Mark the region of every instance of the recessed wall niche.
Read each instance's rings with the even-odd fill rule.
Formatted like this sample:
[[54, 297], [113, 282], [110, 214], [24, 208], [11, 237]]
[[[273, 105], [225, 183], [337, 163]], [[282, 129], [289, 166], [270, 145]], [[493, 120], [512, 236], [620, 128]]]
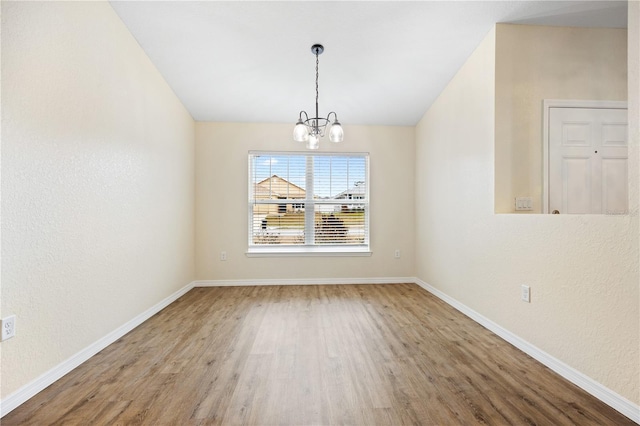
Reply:
[[[543, 185], [544, 181], [543, 134], [543, 103], [545, 99], [562, 100], [627, 101], [627, 30], [611, 28], [560, 27], [506, 24], [497, 24], [496, 29], [495, 134], [495, 192], [494, 207], [496, 213], [543, 213]], [[530, 199], [531, 210], [516, 210], [516, 198], [524, 199], [523, 206]]]

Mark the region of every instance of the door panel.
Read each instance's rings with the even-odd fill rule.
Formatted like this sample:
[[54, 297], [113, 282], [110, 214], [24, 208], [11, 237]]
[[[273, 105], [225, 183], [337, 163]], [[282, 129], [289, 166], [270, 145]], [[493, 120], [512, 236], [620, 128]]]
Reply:
[[591, 124], [588, 122], [580, 122], [562, 121], [562, 146], [565, 147], [576, 146], [583, 147], [590, 146]]
[[590, 176], [591, 162], [589, 157], [563, 157], [563, 163], [562, 178], [563, 182], [562, 199], [562, 211], [566, 213], [574, 213], [572, 214], [582, 213], [590, 210], [592, 201], [591, 198], [591, 181], [586, 177]]
[[603, 123], [602, 129], [603, 135], [603, 141], [602, 139], [603, 146], [614, 146], [627, 147], [627, 127], [626, 123]]
[[604, 212], [612, 214], [625, 212], [627, 208], [628, 193], [627, 160], [623, 158], [606, 158], [602, 160], [602, 203]]

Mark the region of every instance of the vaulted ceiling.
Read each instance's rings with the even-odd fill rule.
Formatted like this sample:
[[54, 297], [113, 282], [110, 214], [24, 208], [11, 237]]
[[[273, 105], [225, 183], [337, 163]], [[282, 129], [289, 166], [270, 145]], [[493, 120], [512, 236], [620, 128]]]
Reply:
[[461, 1], [385, 2], [349, 1], [232, 2], [206, 1], [111, 1], [112, 6], [194, 118], [199, 121], [255, 122], [295, 122], [300, 110], [314, 111], [315, 105], [315, 58], [310, 49], [313, 43], [323, 43], [326, 51], [320, 56], [319, 99], [321, 117], [334, 110], [343, 124], [415, 125], [495, 23], [579, 26], [626, 27], [627, 1]]

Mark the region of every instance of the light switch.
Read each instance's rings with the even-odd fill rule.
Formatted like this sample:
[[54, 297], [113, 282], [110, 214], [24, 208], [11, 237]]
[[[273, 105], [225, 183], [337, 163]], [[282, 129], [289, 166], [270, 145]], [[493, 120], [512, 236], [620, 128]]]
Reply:
[[515, 200], [515, 210], [518, 211], [532, 211], [533, 209], [533, 202], [531, 197], [516, 197]]

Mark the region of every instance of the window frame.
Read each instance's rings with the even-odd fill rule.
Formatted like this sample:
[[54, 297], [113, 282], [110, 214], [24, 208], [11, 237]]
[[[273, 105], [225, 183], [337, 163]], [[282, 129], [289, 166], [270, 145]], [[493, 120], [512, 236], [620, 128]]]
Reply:
[[[320, 152], [298, 151], [257, 151], [253, 150], [248, 152], [248, 160], [247, 173], [248, 177], [247, 194], [247, 216], [248, 220], [247, 233], [247, 247], [246, 256], [251, 257], [304, 256], [371, 256], [370, 223], [370, 154], [366, 152]], [[254, 190], [253, 173], [253, 159], [257, 156], [302, 156], [306, 158], [321, 157], [352, 157], [363, 158], [365, 163], [365, 189], [364, 200], [341, 200], [345, 201], [355, 201], [364, 204], [364, 244], [311, 244], [307, 241], [302, 244], [265, 244], [257, 245], [253, 243], [253, 236], [254, 228], [253, 206], [263, 204], [278, 204], [276, 199], [276, 203], [268, 202], [257, 203], [251, 198]], [[309, 229], [314, 227], [315, 208], [319, 205], [328, 204], [345, 204], [334, 201], [329, 202], [317, 199], [309, 199], [306, 190], [309, 180], [314, 181], [314, 174], [309, 175], [308, 159], [305, 168], [307, 183], [305, 187], [305, 199], [287, 199], [286, 204], [303, 204], [305, 213], [310, 209], [314, 212], [305, 217], [305, 236]], [[313, 182], [311, 186], [313, 190]]]

